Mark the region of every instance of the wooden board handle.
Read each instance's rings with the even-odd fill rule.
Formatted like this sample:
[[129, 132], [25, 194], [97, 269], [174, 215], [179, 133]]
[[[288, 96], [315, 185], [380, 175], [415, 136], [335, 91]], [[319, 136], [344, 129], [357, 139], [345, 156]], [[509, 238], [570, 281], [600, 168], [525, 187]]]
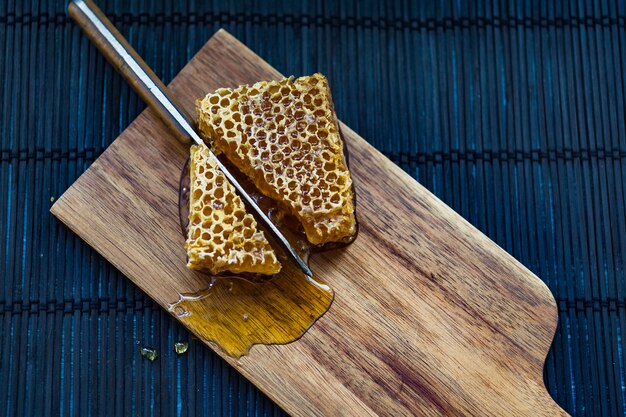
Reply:
[[113, 66], [129, 83], [132, 87], [151, 108], [157, 113], [159, 117], [171, 130], [178, 140], [186, 144], [191, 142], [190, 130], [192, 130], [189, 116], [182, 111], [180, 106], [171, 95], [167, 88], [99, 8], [90, 0], [76, 0], [70, 2], [68, 6], [69, 15], [75, 20], [89, 38]]

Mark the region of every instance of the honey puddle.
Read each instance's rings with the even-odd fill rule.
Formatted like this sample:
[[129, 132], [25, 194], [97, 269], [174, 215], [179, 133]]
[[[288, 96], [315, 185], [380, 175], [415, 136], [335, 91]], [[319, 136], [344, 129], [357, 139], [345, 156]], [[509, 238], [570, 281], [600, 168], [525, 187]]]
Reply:
[[[298, 339], [329, 309], [334, 297], [332, 288], [318, 278], [310, 279], [278, 249], [277, 253], [282, 264], [282, 271], [273, 277], [245, 276], [207, 276], [208, 288], [196, 294], [181, 294], [179, 300], [168, 309], [202, 340], [215, 343], [228, 355], [237, 358], [246, 354], [254, 344], [286, 344]], [[237, 175], [238, 179], [259, 205], [281, 229], [292, 245], [307, 259], [311, 251], [303, 231], [294, 219], [285, 214], [269, 199], [263, 196], [242, 176]], [[188, 220], [188, 197], [189, 179], [188, 159], [181, 174], [179, 202], [179, 212], [182, 230], [184, 234]], [[271, 236], [265, 233], [267, 238], [272, 242]]]
[[263, 283], [255, 283], [242, 278], [226, 277], [213, 277], [207, 289], [195, 295], [182, 295], [178, 302], [170, 306], [170, 310], [202, 340], [216, 343], [227, 355], [238, 358], [246, 354], [254, 344], [285, 344], [296, 340], [302, 336], [313, 323], [327, 311], [333, 301], [333, 291], [328, 285], [309, 279], [301, 272], [290, 265], [284, 263], [283, 270], [273, 279]]

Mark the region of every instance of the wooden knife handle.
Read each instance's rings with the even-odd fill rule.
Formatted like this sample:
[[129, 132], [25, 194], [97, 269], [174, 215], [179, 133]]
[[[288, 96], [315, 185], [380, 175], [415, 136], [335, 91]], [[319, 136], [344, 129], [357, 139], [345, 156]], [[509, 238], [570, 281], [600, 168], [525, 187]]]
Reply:
[[74, 0], [69, 3], [68, 8], [69, 14], [76, 22], [100, 51], [141, 97], [158, 115], [168, 126], [181, 142], [189, 144], [194, 134], [189, 116], [182, 111], [180, 106], [171, 95], [167, 88], [99, 8], [90, 0]]

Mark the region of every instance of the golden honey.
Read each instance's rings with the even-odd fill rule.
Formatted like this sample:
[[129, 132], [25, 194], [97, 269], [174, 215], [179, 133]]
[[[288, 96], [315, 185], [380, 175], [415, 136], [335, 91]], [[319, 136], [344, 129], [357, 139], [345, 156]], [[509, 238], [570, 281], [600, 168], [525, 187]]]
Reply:
[[[347, 151], [341, 137], [327, 81], [323, 75], [317, 74], [309, 77], [293, 78], [242, 86], [235, 89], [221, 89], [197, 102], [200, 131], [216, 154], [225, 156], [222, 161], [296, 249], [307, 259], [311, 251], [345, 246], [355, 240], [357, 229], [352, 181], [347, 165]], [[334, 295], [332, 289], [317, 277], [309, 278], [290, 260], [272, 249], [273, 238], [264, 233], [246, 210], [233, 188], [210, 160], [206, 149], [192, 147], [190, 168], [183, 168], [179, 206], [182, 229], [187, 238], [186, 245], [190, 268], [206, 272], [208, 288], [196, 294], [181, 294], [179, 300], [170, 306], [170, 311], [203, 340], [214, 343], [230, 356], [241, 357], [255, 344], [284, 344], [298, 339], [330, 307]]]
[[267, 282], [255, 282], [239, 277], [210, 277], [209, 288], [196, 294], [181, 295], [179, 300], [168, 308], [176, 316], [201, 339], [219, 346], [227, 355], [238, 358], [246, 354], [254, 344], [287, 344], [300, 338], [313, 323], [327, 311], [331, 304], [334, 296], [331, 288], [318, 280], [308, 278], [293, 264], [286, 262], [280, 273]]

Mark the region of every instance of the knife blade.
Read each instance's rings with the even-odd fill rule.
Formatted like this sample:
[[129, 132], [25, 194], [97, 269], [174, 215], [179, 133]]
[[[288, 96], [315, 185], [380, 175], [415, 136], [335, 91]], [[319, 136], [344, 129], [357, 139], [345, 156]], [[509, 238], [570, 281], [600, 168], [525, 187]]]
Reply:
[[[206, 147], [204, 142], [193, 128], [188, 117], [163, 83], [98, 7], [90, 0], [74, 0], [69, 3], [68, 11], [71, 16], [100, 51], [141, 97], [157, 114], [160, 118], [170, 129], [177, 139], [186, 144], [193, 142]], [[235, 188], [242, 199], [253, 211], [256, 217], [282, 248], [290, 259], [309, 277], [313, 276], [311, 269], [271, 220], [260, 208], [253, 199], [243, 188], [236, 179], [209, 148], [209, 156], [216, 161], [217, 166]]]

